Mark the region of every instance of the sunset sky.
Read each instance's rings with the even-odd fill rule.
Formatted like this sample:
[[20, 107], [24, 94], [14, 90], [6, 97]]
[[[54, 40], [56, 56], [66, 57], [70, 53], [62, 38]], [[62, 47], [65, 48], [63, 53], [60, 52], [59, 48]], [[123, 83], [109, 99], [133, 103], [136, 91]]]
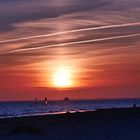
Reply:
[[40, 99], [47, 97], [51, 100], [62, 99], [66, 96], [73, 99], [87, 99], [110, 98], [131, 98], [140, 97], [140, 7], [140, 0], [11, 0], [0, 0], [0, 100], [31, 100], [35, 97]]

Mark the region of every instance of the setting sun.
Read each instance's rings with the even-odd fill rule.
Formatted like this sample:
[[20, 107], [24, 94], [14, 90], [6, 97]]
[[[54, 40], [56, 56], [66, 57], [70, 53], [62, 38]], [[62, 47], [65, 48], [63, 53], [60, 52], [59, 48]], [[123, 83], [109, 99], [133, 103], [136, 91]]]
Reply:
[[72, 86], [72, 81], [71, 77], [72, 75], [70, 69], [69, 69], [65, 67], [60, 67], [54, 72], [53, 79], [53, 84], [55, 87], [64, 88]]

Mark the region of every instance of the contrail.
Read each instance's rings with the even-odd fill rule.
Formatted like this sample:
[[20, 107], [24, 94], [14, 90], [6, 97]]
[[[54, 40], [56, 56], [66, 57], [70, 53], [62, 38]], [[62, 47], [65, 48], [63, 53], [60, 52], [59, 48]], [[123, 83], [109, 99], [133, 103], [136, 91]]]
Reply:
[[78, 32], [87, 31], [95, 30], [104, 29], [112, 28], [123, 27], [131, 26], [140, 25], [140, 22], [135, 22], [137, 23], [130, 23], [124, 24], [110, 25], [96, 27], [88, 28], [79, 29], [66, 31], [54, 33], [48, 34], [39, 35], [26, 37], [12, 39], [2, 40], [1, 39], [0, 43], [9, 43], [19, 41], [27, 40], [34, 39], [38, 38], [47, 37], [58, 35], [70, 33], [74, 33]]
[[54, 47], [66, 46], [71, 45], [82, 44], [89, 43], [98, 42], [111, 40], [116, 39], [128, 38], [133, 37], [140, 36], [140, 34], [132, 34], [128, 35], [125, 35], [117, 36], [102, 38], [87, 40], [78, 41], [63, 43], [57, 44], [44, 46], [31, 48], [18, 49], [6, 52], [7, 53], [1, 53], [4, 54], [11, 53], [20, 52], [27, 51], [36, 50], [49, 48]]

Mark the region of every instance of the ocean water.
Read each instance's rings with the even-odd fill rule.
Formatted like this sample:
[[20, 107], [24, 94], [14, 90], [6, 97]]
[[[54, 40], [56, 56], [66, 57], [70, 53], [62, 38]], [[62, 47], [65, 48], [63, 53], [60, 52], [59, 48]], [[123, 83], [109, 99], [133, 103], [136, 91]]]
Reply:
[[120, 100], [86, 100], [64, 101], [48, 101], [48, 104], [46, 105], [41, 101], [37, 103], [35, 101], [29, 102], [0, 102], [0, 118], [17, 117], [26, 116], [30, 116], [47, 114], [62, 113], [66, 112], [85, 111], [92, 111], [98, 109], [104, 108], [108, 108], [133, 107], [133, 105], [135, 102], [137, 106], [140, 106], [140, 99], [122, 99]]

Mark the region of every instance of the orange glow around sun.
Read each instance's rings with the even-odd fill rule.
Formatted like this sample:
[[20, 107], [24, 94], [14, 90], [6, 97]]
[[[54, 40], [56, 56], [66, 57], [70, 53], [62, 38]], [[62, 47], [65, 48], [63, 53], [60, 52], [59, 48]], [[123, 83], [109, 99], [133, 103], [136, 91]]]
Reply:
[[72, 76], [72, 72], [69, 68], [65, 67], [60, 67], [56, 69], [53, 74], [52, 79], [52, 85], [55, 87], [59, 88], [63, 88], [72, 87], [73, 85]]

